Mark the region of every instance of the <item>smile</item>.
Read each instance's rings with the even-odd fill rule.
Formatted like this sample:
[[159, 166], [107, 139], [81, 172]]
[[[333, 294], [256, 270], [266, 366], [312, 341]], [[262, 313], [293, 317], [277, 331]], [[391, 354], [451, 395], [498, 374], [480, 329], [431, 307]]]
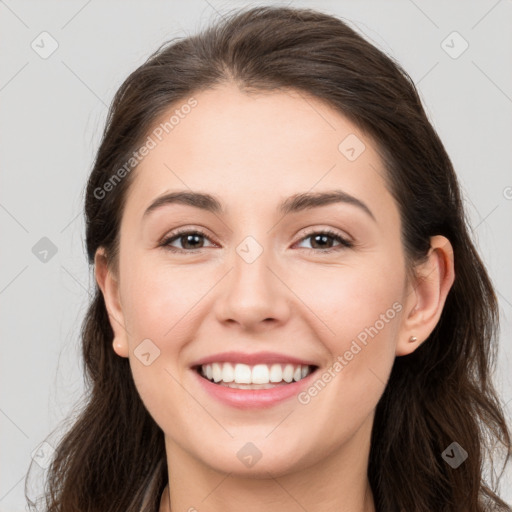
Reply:
[[215, 363], [201, 365], [196, 368], [200, 375], [211, 382], [234, 388], [245, 389], [266, 389], [278, 385], [282, 385], [299, 381], [308, 376], [316, 367], [310, 365], [292, 364], [263, 364], [249, 365], [241, 363], [233, 364], [229, 362], [213, 362]]

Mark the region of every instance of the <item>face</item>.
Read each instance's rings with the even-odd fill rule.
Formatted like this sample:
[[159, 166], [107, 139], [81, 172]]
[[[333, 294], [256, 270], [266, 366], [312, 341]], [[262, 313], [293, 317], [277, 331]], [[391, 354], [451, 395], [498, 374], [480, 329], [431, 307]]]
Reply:
[[[398, 208], [386, 186], [383, 165], [371, 140], [346, 119], [319, 100], [291, 91], [247, 95], [230, 84], [193, 95], [197, 103], [162, 138], [152, 136], [156, 144], [140, 162], [127, 196], [121, 224], [118, 275], [114, 278], [118, 308], [110, 301], [117, 354], [129, 359], [138, 392], [151, 415], [165, 433], [167, 449], [188, 454], [198, 463], [223, 472], [277, 475], [313, 465], [330, 455], [347, 451], [351, 441], [361, 435], [369, 436], [374, 411], [396, 356], [408, 290]], [[305, 361], [318, 367], [289, 397], [262, 405], [230, 404], [207, 391], [193, 364], [227, 350], [250, 354], [269, 352]], [[184, 203], [161, 201], [146, 211], [157, 199], [177, 191], [205, 193], [217, 199], [221, 207], [217, 212]], [[321, 204], [291, 203], [293, 195], [343, 192], [341, 200]], [[240, 449], [251, 450], [250, 441], [263, 456], [251, 469], [241, 462]], [[168, 120], [179, 104], [157, 122]]]

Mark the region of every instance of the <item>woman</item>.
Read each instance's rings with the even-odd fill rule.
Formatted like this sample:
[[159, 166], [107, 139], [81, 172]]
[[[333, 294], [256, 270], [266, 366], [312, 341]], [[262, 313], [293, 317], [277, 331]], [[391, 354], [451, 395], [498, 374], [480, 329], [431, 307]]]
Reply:
[[289, 511], [460, 511], [511, 510], [481, 474], [487, 452], [511, 454], [510, 432], [491, 380], [498, 316], [496, 296], [487, 273], [471, 241], [452, 164], [423, 108], [413, 83], [401, 67], [336, 18], [308, 9], [263, 7], [237, 12], [201, 34], [164, 45], [127, 78], [115, 96], [86, 193], [87, 252], [98, 284], [83, 327], [83, 354], [91, 386], [89, 399], [76, 423], [62, 440], [49, 473], [48, 511]]

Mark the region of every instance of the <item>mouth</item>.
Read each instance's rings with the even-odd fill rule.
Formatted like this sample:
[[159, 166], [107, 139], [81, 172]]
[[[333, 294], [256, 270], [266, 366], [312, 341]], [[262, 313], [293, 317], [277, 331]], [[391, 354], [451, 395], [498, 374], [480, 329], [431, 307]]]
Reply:
[[208, 363], [210, 364], [197, 365], [191, 368], [201, 377], [216, 385], [236, 389], [269, 389], [281, 386], [285, 386], [300, 381], [315, 372], [319, 367], [315, 365], [289, 364], [278, 363], [249, 365], [241, 363], [220, 362]]

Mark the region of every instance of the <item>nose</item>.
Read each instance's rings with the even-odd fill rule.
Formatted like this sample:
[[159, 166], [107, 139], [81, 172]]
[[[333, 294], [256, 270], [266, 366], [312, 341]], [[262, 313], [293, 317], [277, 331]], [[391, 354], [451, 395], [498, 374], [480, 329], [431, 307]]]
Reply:
[[225, 324], [235, 324], [246, 330], [258, 331], [286, 323], [290, 315], [291, 295], [290, 289], [286, 285], [280, 267], [269, 247], [264, 247], [249, 236], [245, 241], [238, 246], [230, 259], [230, 270], [220, 284], [214, 306], [217, 320]]

